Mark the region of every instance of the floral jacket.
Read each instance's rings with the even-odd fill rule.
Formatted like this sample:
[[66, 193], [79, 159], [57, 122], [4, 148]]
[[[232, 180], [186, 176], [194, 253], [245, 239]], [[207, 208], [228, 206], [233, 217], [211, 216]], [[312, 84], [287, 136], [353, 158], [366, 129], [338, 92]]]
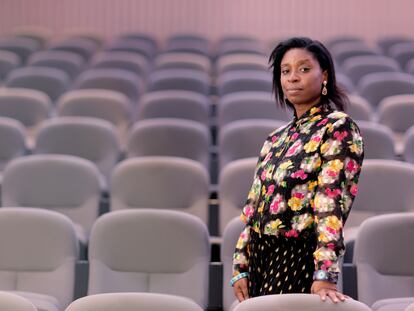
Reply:
[[248, 246], [251, 229], [261, 234], [274, 235], [295, 238], [311, 233], [317, 235], [317, 246], [314, 253], [315, 271], [323, 270], [332, 279], [337, 279], [340, 270], [338, 260], [344, 253], [343, 228], [357, 191], [358, 179], [363, 159], [363, 144], [358, 127], [350, 117], [343, 112], [335, 111], [328, 105], [319, 105], [310, 109], [299, 118], [294, 118], [289, 124], [272, 132], [266, 140], [261, 150], [255, 173], [254, 180], [241, 216], [246, 225], [239, 238], [233, 258], [233, 277], [248, 270], [249, 251]]

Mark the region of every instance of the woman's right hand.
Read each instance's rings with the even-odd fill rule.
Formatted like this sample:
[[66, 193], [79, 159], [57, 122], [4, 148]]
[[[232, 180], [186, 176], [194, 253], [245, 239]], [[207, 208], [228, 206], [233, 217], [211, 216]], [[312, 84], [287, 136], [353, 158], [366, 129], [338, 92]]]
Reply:
[[242, 278], [234, 283], [233, 286], [234, 291], [235, 295], [239, 301], [240, 302], [241, 302], [249, 298], [248, 291], [248, 279], [246, 278]]

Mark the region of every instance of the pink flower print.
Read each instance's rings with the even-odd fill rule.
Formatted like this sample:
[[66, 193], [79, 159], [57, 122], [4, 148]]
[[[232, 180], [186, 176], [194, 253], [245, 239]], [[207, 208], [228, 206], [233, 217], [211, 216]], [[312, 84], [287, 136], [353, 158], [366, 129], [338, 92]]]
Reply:
[[329, 243], [325, 246], [328, 246], [326, 247], [332, 250], [336, 249], [335, 248], [335, 244], [333, 243]]
[[326, 230], [330, 233], [334, 235], [337, 234], [337, 231], [334, 229], [330, 227], [327, 227]]
[[324, 260], [323, 263], [324, 266], [328, 268], [331, 266], [332, 266], [332, 261], [330, 260]]
[[285, 237], [298, 237], [298, 232], [296, 230], [292, 229], [290, 230], [285, 233]]
[[303, 199], [304, 198], [304, 194], [302, 193], [296, 192], [298, 193], [293, 194], [293, 197], [300, 199]]
[[280, 196], [276, 196], [276, 198], [271, 204], [269, 208], [270, 213], [274, 214], [278, 213], [280, 205], [280, 204], [282, 201], [282, 197]]
[[325, 192], [328, 196], [328, 197], [333, 199], [337, 196], [341, 194], [341, 190], [339, 189], [334, 189], [332, 190], [328, 188], [325, 191]]
[[307, 178], [308, 175], [305, 172], [304, 174], [304, 170], [299, 170], [299, 171], [292, 173], [291, 176], [293, 178], [299, 178], [303, 180]]
[[271, 153], [268, 153], [263, 161], [265, 163], [267, 163], [270, 159], [273, 154], [274, 153], [269, 152]]
[[291, 140], [296, 140], [298, 138], [299, 134], [296, 132], [291, 136]]
[[266, 174], [267, 174], [266, 170], [263, 170], [261, 174], [261, 179], [263, 182], [266, 178]]
[[329, 169], [328, 169], [326, 173], [329, 177], [335, 177], [337, 176], [337, 172], [335, 170]]
[[317, 122], [317, 126], [325, 125], [328, 121], [328, 119], [326, 118], [322, 120], [318, 123]]
[[338, 140], [341, 141], [346, 137], [348, 136], [348, 132], [346, 131], [341, 132], [337, 131], [334, 133], [334, 137]]
[[301, 145], [301, 141], [299, 140], [295, 142], [288, 150], [286, 154], [286, 156], [291, 156], [295, 154], [297, 150]]
[[346, 169], [347, 170], [350, 172], [356, 172], [358, 169], [358, 167], [355, 161], [354, 160], [350, 160], [347, 164]]
[[275, 187], [275, 185], [270, 185], [268, 188], [267, 195], [269, 196], [273, 194]]
[[350, 189], [351, 194], [354, 196], [356, 196], [358, 192], [358, 186], [355, 184], [353, 184]]
[[278, 140], [278, 136], [274, 136], [271, 138], [272, 142], [273, 143], [274, 143]]
[[243, 211], [247, 218], [251, 218], [249, 217], [253, 216], [254, 211], [253, 207], [249, 205], [250, 206], [246, 206], [244, 209], [244, 211]]

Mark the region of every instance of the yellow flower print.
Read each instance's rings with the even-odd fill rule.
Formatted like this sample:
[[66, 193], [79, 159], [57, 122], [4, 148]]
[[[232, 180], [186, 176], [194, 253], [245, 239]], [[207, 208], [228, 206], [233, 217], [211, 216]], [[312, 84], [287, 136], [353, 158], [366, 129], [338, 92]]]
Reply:
[[297, 210], [301, 209], [302, 201], [302, 200], [296, 197], [291, 197], [293, 198], [290, 198], [288, 202], [288, 206], [290, 206], [293, 211], [297, 211]]
[[327, 132], [330, 133], [332, 132], [334, 128], [332, 124], [333, 123], [328, 123], [327, 125], [326, 123]]
[[310, 115], [312, 115], [320, 111], [320, 108], [318, 107], [312, 107], [310, 111]]
[[258, 209], [258, 213], [262, 214], [264, 209], [265, 201], [261, 201], [260, 205]]
[[329, 216], [325, 218], [324, 221], [325, 222], [327, 227], [331, 228], [337, 231], [338, 230], [342, 227], [342, 222], [335, 216]]
[[316, 150], [319, 144], [319, 142], [312, 140], [309, 141], [309, 142], [305, 144], [304, 149], [306, 152], [307, 153], [312, 152]]
[[308, 190], [311, 191], [317, 186], [318, 182], [316, 181], [313, 181], [309, 182], [308, 186]]
[[343, 167], [343, 162], [341, 160], [337, 159], [333, 160], [328, 163], [328, 167], [331, 171], [332, 170], [336, 172], [339, 172]]
[[309, 122], [315, 122], [321, 119], [323, 117], [321, 115], [317, 115], [315, 116], [309, 120], [311, 121]]
[[286, 161], [279, 165], [279, 168], [284, 170], [290, 168], [292, 166], [292, 162], [293, 161], [289, 160], [287, 161]]
[[322, 154], [325, 154], [329, 148], [329, 144], [328, 142], [324, 142], [326, 143], [322, 144], [320, 149]]

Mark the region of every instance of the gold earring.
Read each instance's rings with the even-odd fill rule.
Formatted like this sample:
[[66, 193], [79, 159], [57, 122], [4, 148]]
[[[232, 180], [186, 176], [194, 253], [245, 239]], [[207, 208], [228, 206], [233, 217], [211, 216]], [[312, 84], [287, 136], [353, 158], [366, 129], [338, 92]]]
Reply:
[[328, 93], [327, 86], [326, 88], [327, 83], [326, 79], [324, 82], [323, 80], [323, 84], [322, 93], [321, 91], [322, 95], [326, 96]]

